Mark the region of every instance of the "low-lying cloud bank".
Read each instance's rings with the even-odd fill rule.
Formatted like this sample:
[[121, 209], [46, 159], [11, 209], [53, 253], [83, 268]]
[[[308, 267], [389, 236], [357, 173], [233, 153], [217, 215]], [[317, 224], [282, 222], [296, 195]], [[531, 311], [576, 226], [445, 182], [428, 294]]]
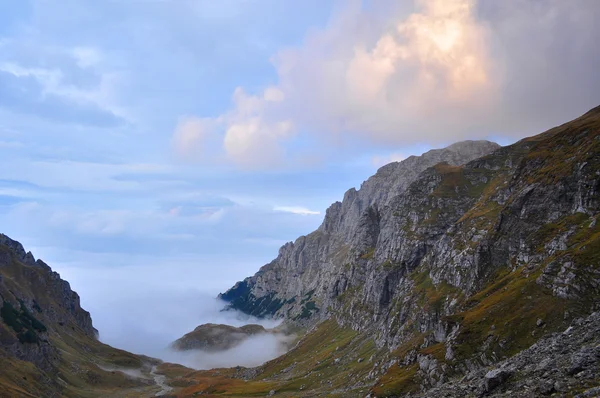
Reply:
[[94, 322], [100, 333], [100, 340], [110, 345], [136, 353], [158, 358], [168, 362], [178, 363], [196, 369], [209, 369], [218, 367], [257, 366], [286, 352], [287, 338], [282, 334], [266, 334], [250, 337], [239, 345], [225, 351], [210, 353], [199, 350], [194, 350], [183, 352], [170, 348], [171, 343], [201, 324], [212, 323], [240, 326], [250, 323], [260, 324], [266, 328], [272, 328], [278, 325], [279, 321], [258, 319], [233, 311], [221, 311], [225, 303], [201, 292], [190, 291], [184, 294], [175, 293], [151, 295], [113, 303], [93, 313]]
[[196, 369], [207, 369], [239, 366], [252, 367], [260, 365], [285, 353], [289, 343], [294, 337], [281, 334], [263, 334], [250, 337], [241, 344], [226, 351], [210, 353], [199, 350], [194, 350], [182, 352], [168, 349], [156, 356], [166, 361], [177, 363]]
[[[241, 344], [226, 351], [211, 353], [200, 351], [179, 352], [170, 348], [171, 343], [200, 325], [207, 323], [226, 324], [239, 327], [251, 323], [259, 324], [269, 329], [279, 326], [280, 320], [259, 319], [234, 311], [222, 311], [226, 303], [215, 298], [217, 293], [226, 289], [230, 282], [223, 277], [216, 287], [214, 275], [210, 275], [206, 267], [196, 267], [197, 272], [192, 273], [188, 266], [164, 265], [174, 276], [169, 280], [161, 273], [152, 273], [152, 266], [145, 269], [137, 267], [131, 269], [121, 268], [105, 269], [101, 272], [94, 268], [77, 268], [57, 267], [57, 271], [65, 278], [71, 282], [72, 286], [82, 296], [82, 306], [91, 313], [94, 324], [100, 333], [100, 340], [105, 343], [137, 354], [141, 354], [198, 369], [209, 369], [218, 367], [257, 366], [284, 353], [290, 339], [282, 334], [267, 334], [250, 337]], [[197, 288], [190, 287], [190, 280], [197, 284]]]

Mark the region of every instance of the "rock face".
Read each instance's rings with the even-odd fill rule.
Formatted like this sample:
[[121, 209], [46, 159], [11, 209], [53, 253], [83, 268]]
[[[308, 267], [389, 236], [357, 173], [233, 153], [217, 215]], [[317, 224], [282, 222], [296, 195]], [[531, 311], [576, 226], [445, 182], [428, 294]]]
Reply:
[[297, 320], [310, 318], [320, 311], [312, 298], [316, 292], [322, 306], [328, 306], [330, 299], [338, 296], [349, 286], [346, 266], [354, 262], [357, 253], [374, 249], [379, 233], [379, 219], [392, 200], [402, 193], [428, 168], [443, 162], [453, 166], [461, 165], [492, 152], [501, 146], [488, 141], [463, 141], [442, 149], [432, 150], [420, 156], [412, 156], [401, 162], [394, 162], [380, 168], [376, 174], [363, 183], [359, 190], [351, 189], [347, 191], [342, 202], [335, 202], [327, 211], [324, 221], [318, 230], [282, 247], [277, 258], [263, 267], [256, 275], [238, 283], [226, 293], [219, 295], [222, 299], [231, 303], [231, 307], [255, 316], [269, 316], [293, 318]]
[[[310, 326], [332, 317], [341, 325], [374, 339], [377, 347], [387, 352], [368, 374], [374, 384], [372, 396], [398, 396], [443, 385], [452, 377], [485, 368], [482, 378], [492, 370], [488, 367], [529, 347], [545, 334], [566, 328], [574, 316], [586, 316], [600, 308], [600, 106], [566, 124], [502, 148], [487, 142], [462, 143], [384, 167], [357, 190], [347, 191], [342, 202], [331, 205], [319, 230], [281, 247], [277, 258], [220, 296], [232, 307], [252, 315], [282, 317], [289, 323]], [[494, 390], [512, 377], [508, 371], [490, 372], [481, 394]]]
[[249, 337], [267, 333], [267, 331], [263, 326], [254, 324], [245, 325], [239, 328], [228, 325], [210, 323], [199, 326], [176, 341], [172, 345], [173, 348], [181, 351], [197, 349], [210, 352], [216, 352], [226, 350], [234, 347], [242, 343]]

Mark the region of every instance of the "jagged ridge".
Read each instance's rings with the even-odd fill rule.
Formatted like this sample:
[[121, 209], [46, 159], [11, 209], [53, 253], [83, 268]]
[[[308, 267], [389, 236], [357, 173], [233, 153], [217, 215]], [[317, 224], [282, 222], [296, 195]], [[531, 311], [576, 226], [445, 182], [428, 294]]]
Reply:
[[[363, 340], [373, 338], [377, 346], [386, 349], [368, 377], [375, 386], [372, 390], [374, 396], [396, 396], [441, 385], [449, 379], [515, 354], [531, 345], [545, 333], [565, 328], [574, 316], [588, 314], [600, 305], [600, 227], [598, 223], [600, 159], [600, 113], [596, 109], [573, 121], [471, 161], [462, 166], [441, 163], [422, 171], [400, 194], [364, 206], [358, 216], [350, 210], [358, 191], [349, 191], [341, 205], [336, 203], [319, 230], [283, 247], [275, 260], [221, 296], [234, 307], [256, 315], [274, 314], [295, 323], [313, 323], [333, 317], [342, 325], [360, 333]], [[336, 215], [341, 209], [352, 215], [352, 223]]]
[[[452, 165], [460, 165], [489, 153], [499, 148], [498, 144], [487, 141], [464, 141], [442, 149], [431, 150], [420, 156], [411, 156], [401, 162], [394, 162], [380, 168], [377, 173], [362, 184], [359, 190], [353, 188], [347, 191], [342, 202], [336, 202], [328, 208], [323, 222], [317, 231], [286, 244], [280, 249], [278, 258], [261, 268], [257, 274], [240, 282], [219, 297], [231, 303], [230, 307], [257, 316], [270, 316], [294, 318], [297, 320], [306, 319], [319, 311], [311, 297], [320, 288], [310, 280], [324, 267], [333, 262], [343, 261], [348, 247], [360, 250], [374, 246], [377, 234], [376, 225], [379, 209], [383, 209], [392, 199], [403, 192], [424, 170], [441, 162], [446, 162]], [[335, 286], [336, 291], [345, 290], [343, 286]]]

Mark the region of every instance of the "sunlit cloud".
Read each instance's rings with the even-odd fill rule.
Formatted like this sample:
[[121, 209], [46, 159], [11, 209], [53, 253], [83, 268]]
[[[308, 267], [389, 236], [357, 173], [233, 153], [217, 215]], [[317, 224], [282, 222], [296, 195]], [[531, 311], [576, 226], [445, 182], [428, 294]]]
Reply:
[[[295, 161], [302, 149], [294, 146], [299, 137], [310, 136], [329, 153], [355, 142], [401, 146], [416, 144], [436, 145], [470, 138], [485, 138], [494, 134], [518, 136], [540, 132], [532, 129], [553, 126], [549, 121], [542, 122], [540, 104], [545, 103], [548, 109], [564, 109], [573, 103], [554, 93], [555, 81], [563, 81], [573, 68], [562, 64], [563, 53], [575, 51], [591, 65], [600, 65], [600, 57], [584, 49], [593, 47], [590, 32], [600, 29], [581, 10], [598, 11], [591, 1], [580, 0], [568, 6], [552, 0], [546, 8], [516, 7], [510, 2], [496, 2], [494, 13], [485, 11], [491, 7], [488, 0], [414, 0], [412, 11], [401, 8], [383, 17], [376, 10], [359, 7], [353, 2], [333, 15], [326, 27], [309, 31], [301, 45], [281, 49], [270, 58], [277, 74], [277, 83], [248, 94], [244, 88], [238, 87], [233, 94], [233, 106], [229, 111], [214, 117], [214, 136], [223, 136], [222, 148], [230, 161], [242, 167], [267, 168]], [[574, 117], [596, 104], [589, 99], [597, 96], [580, 77], [572, 75], [573, 83], [566, 91], [579, 92], [581, 107], [563, 118]], [[581, 45], [577, 49], [564, 47], [568, 41], [563, 37], [554, 41], [552, 46], [540, 47], [535, 37], [555, 37], [559, 31]], [[536, 24], [510, 24], [511, 19], [536, 21]], [[532, 63], [544, 70], [543, 74], [522, 66]], [[586, 68], [586, 77], [595, 80], [591, 66]], [[525, 47], [530, 49], [529, 55], [521, 50]], [[546, 85], [536, 84], [541, 77]], [[524, 94], [530, 86], [532, 92]]]

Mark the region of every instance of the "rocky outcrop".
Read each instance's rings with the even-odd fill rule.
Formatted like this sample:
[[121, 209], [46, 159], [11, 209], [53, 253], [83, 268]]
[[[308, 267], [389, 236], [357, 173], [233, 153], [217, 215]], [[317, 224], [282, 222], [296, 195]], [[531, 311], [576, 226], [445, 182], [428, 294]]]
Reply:
[[239, 327], [235, 327], [228, 325], [210, 323], [201, 325], [177, 340], [172, 345], [173, 348], [180, 351], [193, 350], [201, 350], [209, 352], [214, 352], [223, 351], [234, 347], [242, 343], [250, 337], [267, 333], [269, 332], [263, 326], [255, 324], [250, 324]]

